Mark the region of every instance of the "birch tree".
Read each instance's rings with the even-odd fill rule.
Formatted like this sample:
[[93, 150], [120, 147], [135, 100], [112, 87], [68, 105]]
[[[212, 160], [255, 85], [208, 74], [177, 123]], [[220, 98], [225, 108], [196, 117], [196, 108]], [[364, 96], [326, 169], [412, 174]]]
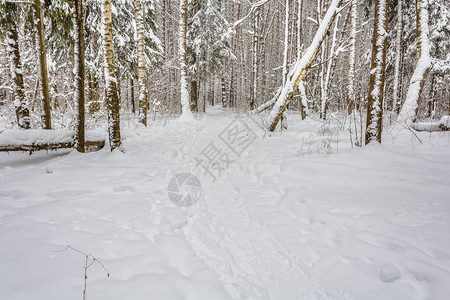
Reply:
[[48, 79], [47, 62], [45, 42], [44, 31], [43, 15], [40, 0], [34, 0], [35, 25], [37, 33], [37, 52], [39, 57], [40, 67], [41, 90], [42, 112], [41, 116], [44, 129], [51, 129], [51, 114], [50, 101]]
[[417, 49], [416, 47], [417, 59], [418, 59], [417, 64], [410, 82], [405, 101], [398, 116], [398, 121], [402, 123], [406, 122], [409, 127], [415, 120], [422, 90], [431, 66], [430, 51], [430, 46], [428, 38], [429, 31], [428, 22], [428, 12], [427, 8], [428, 4], [428, 0], [416, 0], [416, 40]]
[[105, 76], [105, 96], [108, 113], [108, 124], [109, 140], [111, 151], [113, 150], [121, 145], [120, 128], [120, 103], [118, 95], [117, 84], [115, 72], [112, 35], [112, 23], [111, 4], [111, 0], [105, 0], [102, 7], [103, 19], [103, 37]]
[[375, 8], [374, 25], [372, 47], [371, 70], [369, 86], [367, 117], [365, 143], [368, 144], [372, 141], [377, 141], [381, 143], [383, 108], [384, 87], [385, 77], [386, 50], [387, 30], [388, 20], [389, 0], [375, 0]]
[[188, 0], [180, 0], [180, 9], [179, 32], [179, 52], [180, 74], [181, 103], [182, 113], [181, 118], [184, 120], [190, 120], [194, 118], [190, 109], [190, 102], [188, 90], [187, 85], [187, 72], [186, 51], [186, 47], [187, 25], [186, 27], [187, 20], [187, 16]]
[[75, 148], [80, 152], [85, 153], [85, 52], [84, 29], [83, 4], [83, 0], [74, 0], [73, 14], [74, 36], [74, 80], [75, 78], [74, 87], [75, 92], [74, 95], [74, 99], [77, 109], [75, 140]]
[[[284, 33], [284, 43], [283, 62], [282, 85], [284, 86], [286, 82], [288, 73], [288, 66], [289, 44], [289, 0], [285, 0], [285, 21], [284, 26], [285, 24]], [[287, 129], [287, 116], [285, 112], [283, 112], [281, 119], [281, 124], [283, 129]]]
[[284, 85], [286, 82], [287, 77], [288, 73], [288, 63], [289, 43], [289, 0], [285, 0], [285, 19], [284, 42], [283, 63], [283, 74], [282, 72], [283, 79], [282, 83], [284, 87]]
[[[298, 61], [302, 56], [302, 50], [303, 46], [302, 39], [302, 20], [303, 4], [303, 0], [298, 0], [297, 15], [297, 34], [296, 57]], [[308, 114], [308, 102], [306, 94], [306, 90], [303, 81], [300, 81], [298, 88], [299, 92], [299, 97], [300, 97], [299, 101], [301, 114], [302, 116], [302, 120], [304, 120]]]
[[333, 61], [335, 54], [336, 38], [336, 34], [337, 34], [340, 15], [336, 16], [335, 24], [333, 32], [331, 47], [329, 52], [329, 58], [327, 59], [326, 68], [325, 78], [324, 79], [321, 94], [322, 94], [321, 105], [321, 117], [325, 120], [327, 115], [328, 101], [328, 89], [330, 77], [333, 65]]
[[[357, 0], [351, 0], [351, 28], [350, 37], [349, 60], [348, 76], [347, 95], [347, 99], [348, 115], [352, 114], [355, 104], [355, 69], [356, 47], [356, 40], [357, 18]], [[401, 2], [401, 0], [398, 1]]]
[[145, 52], [144, 37], [144, 32], [143, 17], [142, 4], [140, 0], [134, 0], [136, 31], [137, 45], [138, 77], [139, 95], [138, 99], [139, 103], [139, 122], [147, 126], [148, 97], [146, 86], [147, 77], [146, 70]]

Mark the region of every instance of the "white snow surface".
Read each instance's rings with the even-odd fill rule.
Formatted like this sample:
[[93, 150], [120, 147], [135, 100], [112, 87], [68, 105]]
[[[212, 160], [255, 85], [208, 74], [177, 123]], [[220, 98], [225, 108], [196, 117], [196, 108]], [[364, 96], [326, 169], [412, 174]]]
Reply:
[[[194, 123], [171, 122], [167, 125], [157, 124], [144, 128], [126, 116], [122, 117], [123, 152], [105, 150], [84, 154], [67, 150], [48, 153], [0, 153], [0, 299], [82, 299], [84, 256], [74, 251], [57, 252], [68, 245], [98, 258], [110, 272], [109, 279], [98, 263], [88, 268], [87, 299], [190, 299], [194, 300], [247, 299], [374, 299], [422, 299], [445, 300], [450, 294], [450, 167], [450, 133], [417, 133], [423, 144], [406, 129], [394, 137], [385, 133], [383, 145], [373, 143], [363, 148], [350, 148], [346, 132], [319, 130], [324, 127], [312, 117], [302, 122], [299, 114], [289, 113], [289, 130], [267, 136], [246, 116], [244, 120], [259, 137], [214, 181], [195, 166], [195, 157], [212, 141], [217, 142], [219, 134], [233, 120], [216, 107]], [[167, 185], [172, 176], [181, 172], [193, 172], [200, 179], [203, 190], [202, 198], [192, 207], [182, 208], [172, 204], [167, 195]]]

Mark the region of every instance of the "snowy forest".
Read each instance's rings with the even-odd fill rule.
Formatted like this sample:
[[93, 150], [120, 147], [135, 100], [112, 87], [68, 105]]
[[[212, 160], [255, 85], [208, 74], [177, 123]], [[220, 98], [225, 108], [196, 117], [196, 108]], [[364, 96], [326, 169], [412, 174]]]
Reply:
[[450, 188], [450, 2], [444, 0], [0, 0], [0, 235], [0, 299], [277, 299], [421, 299], [446, 300], [450, 292]]

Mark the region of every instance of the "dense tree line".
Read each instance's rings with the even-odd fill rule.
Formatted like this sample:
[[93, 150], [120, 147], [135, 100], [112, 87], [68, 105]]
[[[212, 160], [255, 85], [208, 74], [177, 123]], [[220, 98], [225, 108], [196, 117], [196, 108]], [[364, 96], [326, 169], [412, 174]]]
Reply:
[[269, 129], [274, 130], [279, 120], [285, 120], [284, 110], [299, 110], [303, 118], [316, 112], [323, 120], [337, 115], [351, 122], [366, 122], [364, 133], [355, 126], [353, 132], [356, 143], [360, 145], [375, 140], [381, 141], [382, 128], [396, 122], [405, 122], [406, 126], [415, 120], [436, 119], [450, 112], [450, 37], [449, 6], [445, 0], [285, 0], [281, 1], [267, 0], [244, 1], [234, 0], [48, 0], [2, 1], [0, 5], [0, 114], [2, 119], [11, 120], [15, 111], [15, 126], [22, 128], [73, 128], [77, 131], [78, 150], [83, 151], [84, 129], [107, 121], [111, 148], [120, 147], [120, 112], [133, 112], [141, 124], [150, 125], [148, 114], [168, 115], [202, 113], [207, 105], [218, 105], [241, 112], [261, 112], [270, 108]]

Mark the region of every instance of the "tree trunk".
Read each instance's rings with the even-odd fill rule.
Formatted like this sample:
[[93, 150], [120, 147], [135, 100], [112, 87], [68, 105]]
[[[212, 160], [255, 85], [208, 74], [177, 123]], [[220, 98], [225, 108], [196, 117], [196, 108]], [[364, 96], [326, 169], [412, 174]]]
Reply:
[[357, 0], [351, 0], [351, 28], [350, 37], [349, 60], [348, 78], [347, 95], [347, 104], [348, 116], [353, 112], [355, 105], [355, 70], [356, 48], [356, 40], [357, 18]]
[[405, 101], [398, 117], [398, 122], [405, 122], [409, 126], [415, 120], [420, 101], [420, 96], [425, 82], [431, 66], [431, 61], [429, 52], [430, 50], [430, 46], [428, 38], [429, 31], [428, 24], [428, 13], [427, 8], [428, 4], [427, 0], [416, 0], [416, 20], [417, 51], [418, 61], [410, 82]]
[[403, 12], [402, 8], [403, 2], [402, 0], [398, 0], [397, 7], [397, 25], [396, 42], [396, 46], [395, 67], [394, 72], [393, 95], [393, 111], [397, 112], [401, 106], [401, 97], [399, 97], [399, 84], [400, 74], [401, 52], [401, 44], [403, 27], [402, 24]]
[[226, 82], [224, 78], [221, 78], [221, 99], [222, 107], [225, 108], [226, 106]]
[[335, 53], [336, 37], [340, 15], [337, 15], [335, 22], [335, 26], [333, 32], [332, 40], [331, 45], [328, 61], [326, 65], [327, 69], [326, 70], [324, 81], [323, 91], [321, 105], [322, 103], [321, 110], [321, 114], [323, 119], [326, 120], [327, 113], [328, 107], [328, 90], [330, 77], [332, 70], [334, 57]]
[[191, 79], [190, 85], [191, 87], [190, 91], [191, 109], [194, 112], [198, 112], [198, 87], [197, 80]]
[[112, 29], [111, 0], [104, 0], [103, 11], [103, 15], [104, 45], [105, 53], [104, 57], [105, 61], [105, 90], [106, 94], [105, 96], [108, 112], [108, 124], [109, 140], [111, 151], [120, 146], [121, 145], [120, 128], [120, 105], [115, 74], [114, 57], [113, 52]]
[[75, 102], [77, 106], [77, 114], [75, 138], [75, 148], [80, 152], [85, 153], [85, 52], [84, 29], [83, 6], [83, 0], [74, 0], [74, 38], [75, 42], [74, 49], [74, 67], [75, 89]]
[[166, 0], [162, 0], [162, 34], [161, 36], [162, 38], [161, 43], [162, 41], [163, 51], [163, 56], [165, 60], [166, 58]]
[[146, 70], [145, 52], [144, 37], [144, 29], [143, 16], [142, 5], [141, 0], [134, 0], [135, 16], [136, 27], [137, 47], [138, 69], [138, 77], [139, 95], [138, 99], [139, 103], [139, 117], [138, 115], [139, 122], [147, 126], [148, 97], [146, 86], [147, 77]]
[[134, 80], [132, 79], [130, 80], [131, 90], [131, 98], [132, 108], [132, 112], [133, 114], [136, 113], [136, 108], [134, 94]]
[[324, 18], [317, 31], [311, 44], [302, 58], [297, 61], [295, 65], [289, 73], [286, 83], [283, 87], [281, 92], [269, 116], [268, 122], [270, 131], [274, 131], [281, 117], [281, 115], [285, 110], [291, 99], [292, 99], [294, 90], [298, 88], [299, 83], [311, 67], [313, 61], [316, 56], [325, 37], [337, 13], [339, 7], [342, 0], [333, 0]]
[[389, 0], [375, 0], [375, 10], [374, 25], [372, 47], [371, 72], [370, 76], [368, 102], [367, 117], [365, 141], [366, 145], [373, 141], [377, 141], [381, 143], [383, 109], [385, 73], [386, 52], [387, 32], [388, 20]]
[[256, 104], [255, 97], [256, 99], [257, 79], [257, 68], [258, 64], [257, 60], [258, 56], [257, 54], [258, 46], [258, 33], [257, 35], [259, 24], [258, 26], [259, 20], [259, 9], [256, 9], [252, 15], [252, 36], [251, 67], [250, 90], [250, 110], [254, 109]]
[[179, 33], [179, 51], [180, 73], [181, 105], [182, 109], [182, 118], [186, 120], [193, 119], [192, 113], [190, 109], [190, 99], [187, 86], [187, 71], [186, 54], [187, 22], [187, 12], [188, 0], [180, 0], [180, 10]]
[[303, 0], [298, 0], [297, 22], [297, 44], [296, 59], [298, 60], [301, 58], [302, 54], [302, 45], [303, 47], [302, 40], [302, 18], [303, 4]]
[[38, 36], [37, 47], [40, 63], [41, 82], [42, 88], [42, 92], [41, 96], [42, 106], [43, 111], [41, 115], [44, 129], [51, 129], [51, 113], [49, 93], [48, 80], [47, 62], [44, 35], [44, 28], [41, 4], [40, 0], [34, 0], [35, 25]]
[[7, 7], [6, 10], [8, 15], [7, 18], [10, 25], [7, 42], [8, 42], [8, 48], [10, 64], [10, 70], [14, 88], [14, 102], [18, 126], [21, 129], [30, 129], [31, 125], [27, 100], [25, 94], [23, 77], [21, 61], [19, 49], [19, 39], [16, 20], [15, 22], [12, 15], [18, 8], [16, 3], [6, 3]]
[[298, 88], [300, 96], [299, 102], [300, 106], [301, 116], [302, 114], [302, 120], [306, 119], [306, 118], [309, 113], [308, 100], [306, 95], [306, 91], [303, 80], [299, 84]]
[[[302, 39], [302, 18], [303, 4], [303, 0], [298, 0], [297, 15], [297, 26], [296, 55], [296, 59], [299, 60], [302, 56], [302, 50], [303, 46]], [[308, 100], [307, 100], [305, 87], [303, 82], [302, 80], [299, 84], [298, 88], [299, 94], [299, 103], [302, 120], [304, 120], [308, 114]]]
[[285, 0], [285, 21], [284, 42], [283, 63], [283, 72], [282, 74], [283, 78], [282, 85], [284, 86], [286, 82], [288, 71], [288, 61], [289, 41], [289, 0]]

